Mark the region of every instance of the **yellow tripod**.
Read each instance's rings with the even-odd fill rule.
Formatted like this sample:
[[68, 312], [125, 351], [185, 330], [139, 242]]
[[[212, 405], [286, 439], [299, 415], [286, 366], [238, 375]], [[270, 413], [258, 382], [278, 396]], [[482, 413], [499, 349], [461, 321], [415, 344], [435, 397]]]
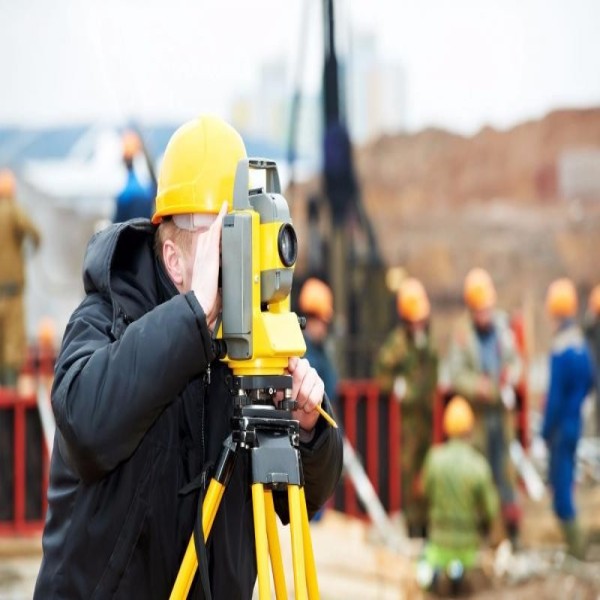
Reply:
[[[252, 493], [259, 600], [270, 599], [269, 558], [271, 563], [275, 593], [278, 600], [287, 599], [287, 591], [273, 499], [273, 491], [287, 490], [290, 524], [295, 599], [319, 599], [319, 592], [303, 483], [303, 476], [299, 450], [299, 422], [291, 418], [291, 412], [295, 407], [295, 402], [291, 400], [291, 378], [285, 375], [277, 376], [239, 376], [235, 378], [237, 391], [231, 433], [223, 444], [223, 449], [202, 506], [202, 531], [206, 542], [233, 469], [237, 453], [244, 450], [250, 453], [252, 473]], [[169, 600], [186, 600], [198, 567], [198, 559], [194, 537], [192, 534]], [[276, 390], [283, 390], [284, 398], [279, 407], [275, 407]]]

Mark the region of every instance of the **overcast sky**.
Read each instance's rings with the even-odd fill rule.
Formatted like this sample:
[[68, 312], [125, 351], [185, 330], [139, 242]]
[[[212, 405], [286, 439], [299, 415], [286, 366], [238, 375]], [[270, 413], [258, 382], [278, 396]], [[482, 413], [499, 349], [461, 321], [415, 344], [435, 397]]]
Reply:
[[[51, 124], [93, 120], [117, 120], [135, 116], [140, 119], [182, 120], [209, 110], [227, 117], [233, 96], [256, 89], [259, 67], [271, 58], [282, 57], [289, 68], [290, 92], [300, 39], [305, 39], [304, 91], [314, 94], [321, 82], [321, 0], [0, 0], [0, 63], [1, 69], [0, 124]], [[341, 46], [359, 33], [374, 33], [380, 56], [389, 62], [397, 61], [406, 70], [407, 124], [412, 131], [433, 124], [469, 134], [488, 124], [504, 129], [524, 119], [536, 118], [555, 108], [600, 106], [600, 2], [593, 0], [338, 0], [336, 5]], [[301, 38], [301, 16], [306, 5], [308, 20], [306, 38]]]

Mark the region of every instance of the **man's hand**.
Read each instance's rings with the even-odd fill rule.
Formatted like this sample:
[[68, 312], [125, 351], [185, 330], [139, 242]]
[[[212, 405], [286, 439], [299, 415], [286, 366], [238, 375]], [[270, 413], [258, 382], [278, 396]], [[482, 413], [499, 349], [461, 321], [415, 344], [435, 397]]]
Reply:
[[288, 364], [288, 371], [292, 377], [292, 398], [296, 400], [298, 408], [292, 413], [294, 418], [298, 420], [301, 428], [308, 432], [312, 431], [320, 415], [315, 408], [321, 404], [324, 396], [324, 383], [317, 373], [315, 369], [311, 367], [307, 359], [302, 359], [295, 357], [290, 357]]
[[205, 313], [208, 327], [212, 331], [221, 308], [221, 300], [218, 288], [218, 279], [220, 264], [220, 249], [222, 225], [223, 219], [227, 211], [227, 203], [223, 203], [217, 218], [207, 231], [198, 234], [192, 274], [191, 287]]

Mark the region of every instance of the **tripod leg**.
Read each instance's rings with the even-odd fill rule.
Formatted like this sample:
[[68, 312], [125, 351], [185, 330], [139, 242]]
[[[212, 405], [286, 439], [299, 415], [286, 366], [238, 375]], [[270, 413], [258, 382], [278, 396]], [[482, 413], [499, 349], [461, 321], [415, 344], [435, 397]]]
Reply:
[[287, 596], [287, 590], [278, 532], [272, 490], [265, 490], [264, 494], [266, 514], [266, 519], [268, 540], [276, 597], [277, 599], [285, 600]]
[[[170, 596], [170, 600], [186, 600], [198, 566], [198, 560], [195, 547], [193, 533], [192, 535], [179, 570], [178, 575]], [[202, 524], [205, 540], [207, 539], [213, 524], [221, 500], [226, 486], [213, 479], [210, 483], [202, 507]]]
[[305, 567], [304, 561], [303, 538], [301, 515], [300, 490], [299, 486], [295, 485], [288, 485], [288, 498], [290, 518], [290, 526], [292, 546], [292, 553], [295, 596], [296, 600], [307, 600], [307, 593]]
[[264, 493], [264, 487], [262, 483], [254, 483], [252, 486], [252, 494], [254, 521], [255, 539], [259, 596], [259, 600], [266, 600], [270, 598], [269, 572], [268, 555], [268, 542], [266, 524], [265, 502]]
[[306, 578], [308, 590], [308, 595], [310, 600], [317, 600], [319, 596], [318, 581], [317, 577], [315, 560], [313, 551], [308, 514], [306, 503], [304, 488], [300, 487], [300, 502], [302, 525]]

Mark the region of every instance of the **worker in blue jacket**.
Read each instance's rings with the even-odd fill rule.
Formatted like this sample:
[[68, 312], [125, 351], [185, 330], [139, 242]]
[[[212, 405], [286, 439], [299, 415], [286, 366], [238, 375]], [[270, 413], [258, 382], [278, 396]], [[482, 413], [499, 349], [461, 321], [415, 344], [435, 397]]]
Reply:
[[139, 137], [134, 131], [126, 131], [122, 137], [123, 153], [123, 161], [127, 170], [127, 179], [125, 185], [116, 198], [115, 211], [113, 217], [113, 223], [123, 222], [133, 218], [142, 217], [150, 219], [153, 213], [155, 192], [155, 185], [142, 185], [136, 174], [134, 166], [135, 157], [140, 153], [143, 146]]
[[585, 544], [576, 513], [573, 494], [576, 451], [582, 428], [581, 407], [593, 384], [593, 371], [592, 360], [582, 331], [575, 321], [578, 307], [576, 288], [571, 280], [564, 278], [555, 281], [549, 286], [546, 299], [546, 309], [556, 326], [552, 344], [550, 363], [550, 379], [544, 416], [542, 435], [549, 449], [549, 481], [553, 491], [553, 508], [563, 530], [569, 553], [577, 558], [585, 558]]

